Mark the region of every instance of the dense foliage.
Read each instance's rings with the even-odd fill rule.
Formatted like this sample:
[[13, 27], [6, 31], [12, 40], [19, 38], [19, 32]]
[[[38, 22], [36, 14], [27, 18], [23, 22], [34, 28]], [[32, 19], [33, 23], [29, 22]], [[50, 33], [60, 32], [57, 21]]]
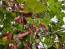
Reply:
[[[64, 0], [60, 1], [62, 0], [0, 0], [0, 49], [65, 49], [65, 39], [64, 35], [65, 37], [65, 31], [64, 33], [65, 28], [61, 27], [64, 25], [63, 17], [64, 19], [65, 13], [64, 14], [65, 6], [65, 2]], [[52, 20], [53, 19], [55, 20]]]

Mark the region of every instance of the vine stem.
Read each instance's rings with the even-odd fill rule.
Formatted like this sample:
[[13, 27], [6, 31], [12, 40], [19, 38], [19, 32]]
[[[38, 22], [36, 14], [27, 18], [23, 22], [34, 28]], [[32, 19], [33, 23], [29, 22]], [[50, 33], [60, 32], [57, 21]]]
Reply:
[[49, 32], [45, 35], [44, 36], [44, 37], [48, 35], [55, 34], [62, 31], [65, 31], [65, 27], [64, 29], [61, 29], [53, 32]]
[[61, 29], [59, 30], [51, 33], [55, 33], [60, 32], [65, 30], [65, 29]]

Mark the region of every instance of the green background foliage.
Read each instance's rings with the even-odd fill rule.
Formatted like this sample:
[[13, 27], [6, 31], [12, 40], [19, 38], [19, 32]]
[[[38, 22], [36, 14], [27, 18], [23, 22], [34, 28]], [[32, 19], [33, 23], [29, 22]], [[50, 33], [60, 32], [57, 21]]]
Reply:
[[[39, 43], [41, 42], [43, 46], [42, 49], [47, 49], [45, 48], [50, 49], [60, 49], [58, 48], [63, 49], [65, 49], [65, 30], [64, 32], [65, 29], [61, 27], [65, 24], [63, 20], [63, 19], [65, 16], [65, 12], [62, 12], [62, 10], [65, 10], [65, 4], [64, 0], [60, 1], [56, 0], [25, 0], [27, 1], [21, 0], [15, 0], [11, 3], [15, 4], [19, 3], [20, 5], [23, 4], [24, 8], [23, 10], [20, 10], [16, 8], [15, 7], [16, 11], [17, 12], [12, 12], [12, 10], [10, 10], [6, 9], [10, 7], [7, 6], [5, 4], [6, 2], [10, 2], [12, 0], [2, 0], [2, 4], [0, 4], [0, 49], [4, 49], [5, 48], [8, 41], [13, 40], [15, 43], [20, 42], [22, 43], [16, 48], [19, 49], [24, 49], [25, 45], [30, 42], [30, 45], [32, 45], [28, 47], [31, 49], [36, 49], [36, 46], [34, 45], [36, 42]], [[29, 24], [25, 24], [25, 25], [21, 23], [15, 22], [15, 18], [19, 15], [20, 15], [21, 12], [26, 13], [27, 13], [31, 12], [32, 14], [32, 16], [26, 17], [24, 15], [24, 17], [28, 23]], [[18, 40], [15, 38], [19, 33], [22, 33], [27, 31], [28, 25], [31, 25], [29, 27], [32, 31], [34, 33], [26, 35], [25, 37], [21, 38]], [[9, 39], [5, 37], [3, 37], [1, 36], [5, 33], [11, 33], [12, 35], [12, 39]], [[49, 32], [44, 32], [45, 27], [42, 31], [42, 27], [39, 26], [39, 21], [43, 24], [44, 24], [46, 28], [48, 31]], [[32, 27], [31, 24], [32, 26], [32, 24], [36, 26], [38, 30], [35, 31]], [[57, 22], [53, 21], [50, 20], [54, 18], [55, 17], [56, 17], [55, 21], [57, 18]], [[11, 48], [9, 46], [8, 45], [7, 49]], [[44, 37], [44, 40], [41, 39]], [[35, 34], [36, 31], [36, 36]], [[12, 8], [11, 6], [10, 9], [11, 8]], [[29, 40], [31, 41], [28, 41]]]

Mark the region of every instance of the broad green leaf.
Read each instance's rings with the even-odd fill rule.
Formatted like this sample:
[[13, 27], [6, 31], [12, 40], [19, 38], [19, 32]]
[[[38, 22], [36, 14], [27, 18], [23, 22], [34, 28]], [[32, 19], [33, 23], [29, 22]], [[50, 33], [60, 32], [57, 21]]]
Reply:
[[24, 4], [24, 8], [23, 12], [26, 13], [31, 12], [31, 9], [29, 8], [25, 5]]
[[34, 8], [38, 5], [36, 4], [39, 4], [39, 1], [37, 0], [26, 0], [26, 4], [29, 6], [27, 7]]
[[[31, 10], [28, 10], [34, 13], [37, 13], [42, 12], [48, 9], [47, 8], [43, 3], [42, 3], [36, 0], [26, 0], [26, 4], [25, 4], [27, 7], [28, 8]], [[25, 10], [25, 9], [24, 8], [24, 10]]]

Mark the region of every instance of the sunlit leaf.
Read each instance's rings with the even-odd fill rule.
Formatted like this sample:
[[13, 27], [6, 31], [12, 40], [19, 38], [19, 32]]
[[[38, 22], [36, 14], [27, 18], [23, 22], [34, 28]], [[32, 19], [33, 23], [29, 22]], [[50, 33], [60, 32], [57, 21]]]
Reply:
[[6, 44], [8, 40], [7, 37], [8, 36], [6, 36], [2, 38], [2, 41], [4, 45]]

